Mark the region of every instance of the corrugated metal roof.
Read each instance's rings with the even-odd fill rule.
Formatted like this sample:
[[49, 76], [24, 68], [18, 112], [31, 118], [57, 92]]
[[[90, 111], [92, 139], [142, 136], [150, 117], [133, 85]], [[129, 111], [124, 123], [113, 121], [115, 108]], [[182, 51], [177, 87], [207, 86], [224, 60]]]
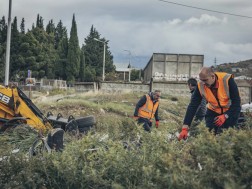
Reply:
[[131, 65], [131, 68], [128, 68], [129, 64], [130, 63], [114, 63], [115, 67], [116, 67], [116, 71], [119, 72], [129, 72], [129, 71], [134, 69], [135, 70], [141, 70], [138, 68], [136, 68]]

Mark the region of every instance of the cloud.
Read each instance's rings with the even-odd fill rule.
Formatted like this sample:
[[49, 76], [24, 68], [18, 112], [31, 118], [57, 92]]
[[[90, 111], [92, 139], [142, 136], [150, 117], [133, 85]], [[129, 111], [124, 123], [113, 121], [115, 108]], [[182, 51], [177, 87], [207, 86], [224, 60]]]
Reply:
[[225, 54], [230, 55], [236, 54], [240, 56], [247, 55], [245, 54], [251, 53], [252, 45], [252, 43], [238, 44], [240, 43], [236, 44], [232, 44], [220, 42], [218, 42], [214, 47], [215, 51], [221, 53]]
[[182, 20], [177, 18], [169, 21], [168, 20], [168, 24], [172, 25], [175, 26], [173, 25], [177, 25], [183, 22], [182, 21]]
[[227, 20], [225, 17], [222, 19], [217, 18], [217, 17], [206, 14], [201, 15], [199, 18], [193, 17], [192, 17], [185, 21], [185, 23], [189, 24], [198, 25], [204, 25], [208, 24], [206, 25], [220, 24], [224, 24], [228, 21]]
[[[204, 54], [207, 65], [213, 64], [215, 56], [222, 63], [231, 61], [238, 59], [251, 59], [252, 43], [251, 35], [252, 31], [251, 19], [233, 16], [201, 10], [198, 10], [167, 3], [156, 0], [108, 0], [104, 1], [98, 0], [66, 0], [62, 1], [56, 0], [53, 1], [49, 0], [42, 1], [25, 0], [21, 1], [13, 1], [13, 8], [12, 17], [17, 16], [19, 23], [23, 16], [25, 19], [26, 29], [31, 29], [32, 23], [36, 22], [37, 13], [43, 17], [45, 27], [50, 19], [54, 19], [55, 25], [61, 19], [69, 34], [71, 27], [72, 15], [75, 13], [80, 44], [84, 43], [84, 39], [88, 36], [92, 24], [97, 29], [101, 36], [106, 38], [109, 42], [110, 51], [114, 57], [114, 62], [122, 62], [127, 60], [127, 54], [124, 50], [130, 50], [132, 54], [132, 62], [136, 62], [144, 60], [146, 64], [149, 59], [154, 52], [173, 53]], [[251, 16], [252, 10], [251, 0], [244, 0], [240, 1], [234, 0], [178, 0], [177, 3], [220, 11]], [[0, 10], [7, 18], [8, 5], [8, 1], [1, 1]]]

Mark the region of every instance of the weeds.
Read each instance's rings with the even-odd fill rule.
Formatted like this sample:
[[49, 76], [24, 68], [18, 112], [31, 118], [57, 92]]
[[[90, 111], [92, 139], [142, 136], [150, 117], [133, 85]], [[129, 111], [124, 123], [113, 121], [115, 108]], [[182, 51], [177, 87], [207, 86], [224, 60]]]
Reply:
[[[252, 175], [252, 133], [251, 128], [252, 122], [247, 122], [245, 128], [239, 129], [229, 129], [216, 137], [206, 129], [204, 123], [199, 124], [198, 136], [191, 137], [186, 141], [178, 141], [167, 136], [179, 130], [188, 99], [179, 99], [175, 102], [169, 97], [162, 99], [160, 106], [161, 121], [158, 130], [154, 127], [151, 133], [145, 132], [142, 127], [129, 117], [125, 116], [125, 112], [133, 114], [134, 109], [133, 102], [139, 100], [134, 96], [126, 96], [127, 100], [122, 101], [123, 97], [114, 95], [101, 97], [99, 93], [99, 96], [83, 96], [66, 99], [52, 105], [58, 110], [66, 108], [69, 113], [72, 108], [88, 113], [92, 110], [97, 120], [97, 124], [93, 131], [80, 138], [65, 134], [65, 147], [63, 152], [55, 152], [42, 156], [38, 156], [28, 159], [24, 151], [16, 154], [9, 153], [7, 158], [3, 158], [0, 162], [0, 187], [5, 188], [104, 188], [162, 188], [183, 189], [192, 188], [196, 189], [209, 188], [243, 188], [248, 189], [252, 187], [251, 179]], [[106, 112], [100, 113], [101, 107]], [[1, 141], [7, 139], [1, 136]], [[88, 101], [89, 97], [94, 100]]]

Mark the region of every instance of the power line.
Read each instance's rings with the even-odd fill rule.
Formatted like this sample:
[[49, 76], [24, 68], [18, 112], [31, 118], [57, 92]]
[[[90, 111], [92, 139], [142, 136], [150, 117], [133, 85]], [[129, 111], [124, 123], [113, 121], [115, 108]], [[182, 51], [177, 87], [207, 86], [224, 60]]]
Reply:
[[251, 16], [240, 15], [236, 14], [230, 13], [219, 11], [207, 9], [193, 6], [182, 4], [169, 1], [163, 0], [158, 0], [166, 3], [168, 3], [173, 4], [186, 7], [196, 9], [207, 11], [212, 12], [224, 14], [234, 16], [246, 18], [252, 18]]

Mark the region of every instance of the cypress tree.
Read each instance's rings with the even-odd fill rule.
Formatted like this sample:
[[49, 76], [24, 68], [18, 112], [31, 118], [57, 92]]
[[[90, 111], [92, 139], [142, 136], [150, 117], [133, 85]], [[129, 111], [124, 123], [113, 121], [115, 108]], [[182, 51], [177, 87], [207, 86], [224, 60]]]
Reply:
[[40, 15], [39, 22], [39, 28], [44, 29], [43, 19]]
[[79, 42], [77, 32], [77, 27], [75, 19], [75, 15], [73, 15], [71, 31], [70, 32], [70, 36], [68, 50], [67, 59], [66, 70], [67, 80], [69, 84], [73, 84], [74, 80], [79, 77], [80, 59], [80, 53]]
[[25, 34], [25, 21], [23, 17], [20, 25], [20, 30], [22, 34]]
[[7, 39], [7, 26], [4, 15], [0, 21], [0, 67], [3, 69], [0, 69], [0, 82], [3, 82], [4, 80], [4, 74], [5, 68], [4, 70], [5, 64], [5, 53], [6, 45], [5, 43]]
[[18, 60], [20, 44], [20, 37], [17, 24], [17, 17], [14, 17], [14, 19], [11, 25], [11, 36], [10, 59], [10, 71], [9, 76], [10, 74], [10, 80], [15, 81], [16, 81], [16, 76], [18, 72], [19, 64]]
[[63, 25], [61, 21], [60, 21], [57, 26], [55, 30], [55, 39], [54, 44], [59, 56], [59, 59], [56, 61], [55, 72], [56, 77], [62, 79], [66, 80], [67, 79], [65, 70], [67, 61], [68, 47], [68, 40], [67, 31], [65, 27], [63, 27]]
[[0, 21], [0, 33], [1, 31], [0, 36], [0, 41], [2, 45], [5, 41], [6, 43], [7, 37], [7, 25], [4, 15]]
[[38, 14], [37, 13], [36, 27], [39, 28], [44, 29], [43, 20], [43, 18]]
[[37, 14], [36, 27], [40, 27], [40, 18], [39, 14]]
[[67, 31], [65, 27], [63, 25], [62, 21], [60, 20], [55, 29], [55, 49], [58, 49], [59, 44], [62, 39], [66, 37], [67, 37]]
[[80, 62], [80, 73], [79, 77], [80, 81], [82, 81], [83, 83], [85, 76], [84, 78], [85, 74], [85, 57], [84, 50], [85, 52], [84, 46], [83, 44], [81, 51]]
[[46, 27], [46, 32], [49, 34], [53, 33], [54, 35], [55, 30], [55, 26], [52, 19], [51, 19]]

